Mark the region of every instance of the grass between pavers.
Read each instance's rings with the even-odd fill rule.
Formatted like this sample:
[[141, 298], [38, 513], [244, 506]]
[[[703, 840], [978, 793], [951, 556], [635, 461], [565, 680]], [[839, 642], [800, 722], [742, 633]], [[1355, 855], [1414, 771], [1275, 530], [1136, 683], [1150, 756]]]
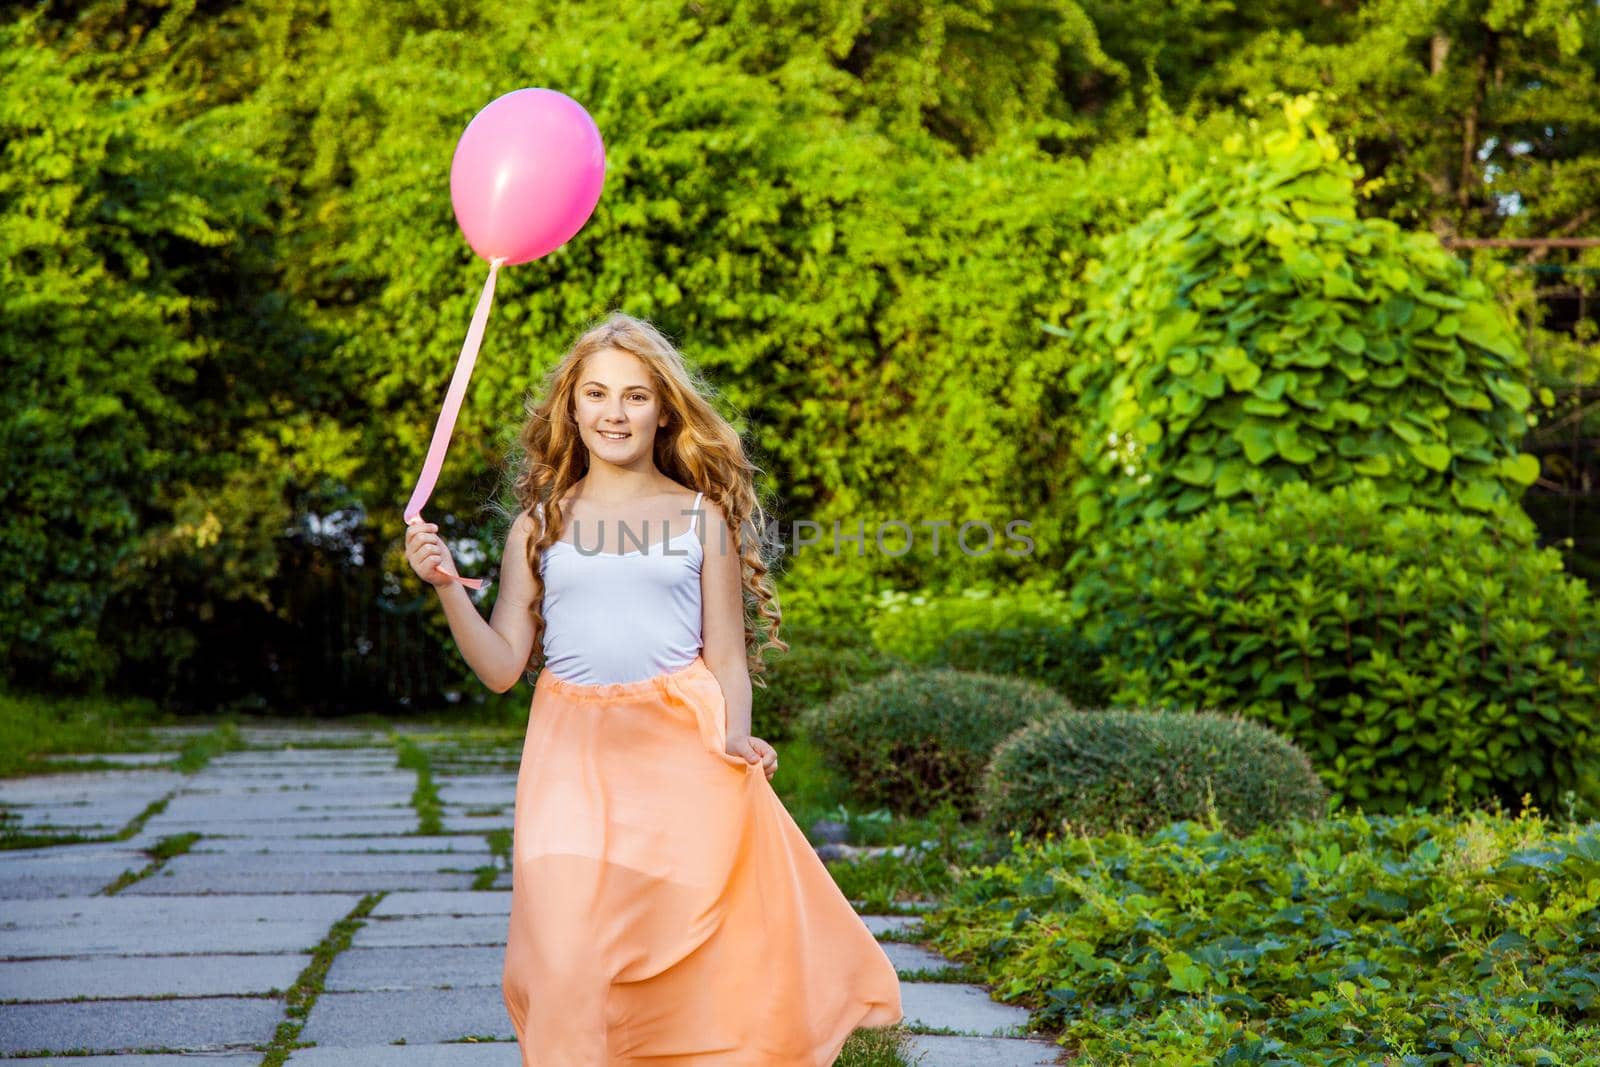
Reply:
[[152, 857], [152, 861], [139, 871], [126, 870], [117, 879], [100, 890], [100, 895], [114, 895], [126, 887], [152, 875], [161, 869], [171, 858], [187, 852], [204, 836], [196, 831], [162, 837], [156, 844], [144, 851]]
[[420, 744], [410, 736], [394, 735], [393, 740], [397, 753], [398, 767], [413, 770], [417, 776], [417, 785], [411, 797], [411, 803], [418, 816], [418, 827], [414, 833], [418, 835], [436, 835], [442, 833], [442, 807], [437, 788], [434, 783], [430, 757]]
[[[162, 812], [177, 791], [175, 790], [152, 802], [118, 831], [108, 835], [91, 835], [79, 833], [34, 833], [22, 829], [17, 812], [0, 807], [0, 850], [8, 850], [76, 844], [113, 842], [129, 839], [141, 832], [148, 819]], [[224, 719], [207, 732], [187, 739], [175, 760], [150, 765], [141, 769], [174, 769], [186, 774], [193, 774], [204, 768], [214, 756], [221, 752], [248, 749], [234, 719]], [[93, 766], [63, 764], [50, 769], [57, 771], [75, 771], [94, 770]], [[31, 766], [48, 766], [37, 762]]]
[[311, 961], [284, 995], [287, 1018], [277, 1026], [272, 1043], [254, 1048], [265, 1055], [258, 1067], [281, 1067], [295, 1049], [313, 1047], [314, 1043], [302, 1043], [297, 1040], [317, 1000], [324, 988], [326, 977], [334, 959], [351, 945], [355, 933], [365, 925], [365, 920], [388, 893], [382, 892], [365, 894], [346, 916], [335, 923], [321, 941], [313, 948]]

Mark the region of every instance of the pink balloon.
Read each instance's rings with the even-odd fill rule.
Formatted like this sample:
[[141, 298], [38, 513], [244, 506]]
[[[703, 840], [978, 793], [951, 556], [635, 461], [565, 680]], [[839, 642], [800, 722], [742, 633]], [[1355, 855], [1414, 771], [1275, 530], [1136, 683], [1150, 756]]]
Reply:
[[452, 161], [450, 183], [452, 203], [458, 224], [473, 251], [487, 261], [502, 257], [509, 266], [536, 260], [559, 248], [583, 227], [598, 202], [605, 175], [604, 147], [596, 124], [583, 107], [560, 91], [527, 87], [500, 96], [478, 111], [460, 137]]

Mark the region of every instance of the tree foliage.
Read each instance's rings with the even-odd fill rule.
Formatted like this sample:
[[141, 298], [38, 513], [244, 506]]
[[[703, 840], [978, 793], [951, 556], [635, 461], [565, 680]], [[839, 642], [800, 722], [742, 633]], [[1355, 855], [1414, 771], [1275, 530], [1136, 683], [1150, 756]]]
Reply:
[[1311, 112], [1311, 100], [1287, 102], [1288, 125], [1258, 138], [1225, 139], [1210, 171], [1138, 225], [1108, 240], [1083, 312], [1067, 332], [1079, 347], [1068, 381], [1081, 392], [1084, 475], [1074, 486], [1081, 538], [1097, 529], [1186, 514], [1242, 493], [1252, 472], [1273, 483], [1302, 479], [1326, 486], [1372, 477], [1388, 502], [1496, 514], [1505, 512], [1539, 473], [1537, 460], [1518, 451], [1531, 400], [1527, 356], [1487, 287], [1427, 235], [1407, 234], [1387, 220], [1356, 217], [1354, 184], [1359, 174]]

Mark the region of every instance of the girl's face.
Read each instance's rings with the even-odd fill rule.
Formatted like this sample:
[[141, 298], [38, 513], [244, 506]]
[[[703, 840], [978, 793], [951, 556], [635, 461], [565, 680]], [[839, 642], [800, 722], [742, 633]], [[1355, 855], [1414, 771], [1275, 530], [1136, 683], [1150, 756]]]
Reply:
[[585, 361], [574, 398], [576, 419], [582, 440], [589, 451], [591, 460], [602, 460], [615, 466], [631, 468], [637, 465], [653, 466], [653, 447], [656, 431], [669, 421], [652, 378], [644, 362], [632, 354], [612, 347], [592, 353]]

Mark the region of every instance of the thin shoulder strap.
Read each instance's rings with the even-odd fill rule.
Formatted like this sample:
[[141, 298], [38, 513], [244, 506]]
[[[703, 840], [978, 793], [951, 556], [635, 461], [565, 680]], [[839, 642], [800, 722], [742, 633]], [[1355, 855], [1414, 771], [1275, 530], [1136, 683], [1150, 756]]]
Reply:
[[692, 533], [698, 528], [699, 512], [701, 501], [704, 495], [703, 491], [697, 493], [692, 509], [691, 527], [690, 529]]

